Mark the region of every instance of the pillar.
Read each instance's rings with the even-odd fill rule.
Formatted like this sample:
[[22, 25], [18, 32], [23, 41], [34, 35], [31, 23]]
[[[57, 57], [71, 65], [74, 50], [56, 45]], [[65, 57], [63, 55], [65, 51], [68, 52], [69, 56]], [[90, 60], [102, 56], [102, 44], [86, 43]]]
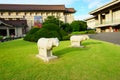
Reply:
[[10, 36], [9, 29], [7, 26], [7, 36]]
[[114, 22], [113, 21], [113, 14], [112, 10], [109, 11], [109, 15], [110, 23]]
[[102, 14], [98, 14], [98, 23], [101, 24], [102, 24], [101, 15]]

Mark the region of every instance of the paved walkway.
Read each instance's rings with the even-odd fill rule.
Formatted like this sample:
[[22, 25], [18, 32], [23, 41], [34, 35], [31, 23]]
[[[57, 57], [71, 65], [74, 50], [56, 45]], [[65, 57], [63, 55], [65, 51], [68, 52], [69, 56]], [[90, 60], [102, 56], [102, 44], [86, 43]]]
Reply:
[[92, 34], [88, 35], [90, 36], [90, 38], [104, 41], [110, 42], [115, 44], [119, 44], [120, 46], [120, 32], [109, 32], [107, 33], [102, 33], [96, 34]]

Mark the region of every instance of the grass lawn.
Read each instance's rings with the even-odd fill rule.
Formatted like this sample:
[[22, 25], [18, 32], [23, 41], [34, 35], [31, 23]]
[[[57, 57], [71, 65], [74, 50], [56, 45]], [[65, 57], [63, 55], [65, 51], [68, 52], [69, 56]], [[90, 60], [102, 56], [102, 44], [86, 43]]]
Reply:
[[85, 48], [71, 48], [70, 46], [70, 42], [68, 41], [61, 41], [59, 47], [55, 47], [53, 51], [53, 54], [58, 56], [59, 58], [48, 63], [45, 63], [40, 59], [36, 57], [36, 54], [38, 54], [38, 51], [36, 43], [24, 41], [21, 39], [17, 40], [7, 42], [1, 43], [0, 44], [0, 80], [120, 80], [120, 46], [115, 45], [110, 43], [105, 42], [91, 39], [83, 42], [82, 44], [85, 45]]

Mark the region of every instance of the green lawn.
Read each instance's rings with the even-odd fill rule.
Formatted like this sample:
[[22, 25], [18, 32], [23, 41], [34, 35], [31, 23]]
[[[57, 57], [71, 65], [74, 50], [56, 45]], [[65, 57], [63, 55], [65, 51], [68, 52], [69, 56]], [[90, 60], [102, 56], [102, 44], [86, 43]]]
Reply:
[[94, 40], [90, 40], [92, 39], [83, 42], [82, 44], [85, 45], [85, 48], [71, 48], [70, 46], [70, 42], [68, 41], [61, 41], [59, 47], [55, 47], [53, 51], [54, 55], [57, 55], [59, 58], [48, 63], [45, 63], [40, 59], [36, 57], [36, 54], [38, 54], [38, 51], [36, 43], [24, 41], [21, 39], [18, 40], [10, 41], [8, 42], [0, 43], [0, 80], [120, 80], [120, 46], [105, 42]]

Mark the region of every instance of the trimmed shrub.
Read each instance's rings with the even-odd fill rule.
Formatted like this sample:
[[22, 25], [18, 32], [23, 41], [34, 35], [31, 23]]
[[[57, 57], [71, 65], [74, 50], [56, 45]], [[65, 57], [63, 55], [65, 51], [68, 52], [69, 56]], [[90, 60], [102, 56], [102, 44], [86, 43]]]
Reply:
[[39, 38], [43, 38], [41, 37], [48, 38], [52, 38], [56, 37], [60, 39], [61, 39], [57, 31], [50, 31], [46, 29], [42, 28], [41, 29], [31, 36], [31, 40], [29, 41], [37, 42]]
[[86, 31], [81, 31], [79, 32], [72, 32], [71, 35], [75, 35], [86, 34], [88, 32]]
[[34, 28], [30, 30], [24, 38], [24, 40], [35, 42], [37, 42], [39, 38], [43, 38], [41, 37], [48, 38], [53, 38], [57, 37], [59, 40], [63, 40], [63, 36], [67, 36], [68, 34], [63, 30], [58, 27], [60, 26], [56, 26], [58, 25], [51, 23], [47, 23], [49, 24], [44, 24], [42, 28], [41, 29], [37, 28]]
[[91, 29], [92, 30], [87, 30], [87, 33], [90, 34], [96, 34], [96, 31]]
[[68, 34], [68, 33], [61, 29], [60, 32], [62, 37], [63, 36], [67, 36]]
[[31, 39], [32, 35], [38, 31], [39, 30], [41, 29], [39, 28], [32, 28], [26, 35], [24, 38], [24, 40], [31, 41]]
[[44, 24], [42, 28], [49, 29], [47, 30], [54, 31], [59, 31], [60, 30], [59, 26], [53, 23], [47, 23], [49, 24]]
[[63, 36], [63, 40], [70, 40], [71, 35], [69, 34], [70, 35]]

